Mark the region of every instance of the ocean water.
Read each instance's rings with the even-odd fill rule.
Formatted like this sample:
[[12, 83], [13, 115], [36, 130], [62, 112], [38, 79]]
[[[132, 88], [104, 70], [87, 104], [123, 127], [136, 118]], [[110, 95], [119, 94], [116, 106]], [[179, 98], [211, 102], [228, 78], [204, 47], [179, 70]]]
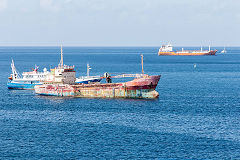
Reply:
[[[11, 70], [10, 68], [11, 58], [15, 61], [16, 68], [20, 72], [31, 70], [36, 63], [40, 69], [54, 67], [59, 63], [60, 47], [0, 47], [0, 159], [125, 159], [240, 159], [240, 48], [236, 47], [227, 48], [228, 53], [215, 56], [157, 56], [158, 47], [64, 47], [64, 64], [75, 65], [77, 76], [86, 75], [86, 64], [89, 63], [92, 69], [90, 75], [102, 75], [106, 72], [111, 74], [134, 73], [141, 73], [140, 54], [144, 54], [144, 72], [151, 75], [163, 75], [156, 89], [160, 95], [158, 99], [152, 100], [130, 99], [94, 99], [53, 97], [37, 96], [34, 91], [24, 90], [8, 90], [6, 83]], [[122, 79], [113, 79], [114, 83]], [[218, 51], [224, 48], [219, 46]], [[198, 49], [194, 47], [185, 49]]]

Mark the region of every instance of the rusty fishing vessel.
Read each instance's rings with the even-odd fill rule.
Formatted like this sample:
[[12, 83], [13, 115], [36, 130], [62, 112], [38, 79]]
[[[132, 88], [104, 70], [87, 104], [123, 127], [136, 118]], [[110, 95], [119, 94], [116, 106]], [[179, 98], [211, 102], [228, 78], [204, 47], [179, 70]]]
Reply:
[[161, 55], [166, 55], [181, 56], [195, 56], [210, 55], [215, 55], [217, 51], [218, 50], [211, 50], [210, 46], [209, 45], [209, 50], [203, 50], [201, 46], [201, 50], [184, 50], [183, 47], [181, 51], [173, 51], [173, 48], [171, 44], [167, 44], [169, 45], [162, 45], [158, 52], [159, 57]]
[[[100, 83], [100, 82], [85, 84], [79, 84], [75, 83], [76, 78], [75, 73], [74, 66], [68, 66], [63, 64], [62, 49], [61, 52], [61, 59], [57, 68], [51, 69], [51, 72], [43, 83], [42, 85], [35, 85], [35, 92], [40, 95], [53, 96], [81, 97], [96, 98], [156, 98], [160, 95], [155, 89], [160, 79], [160, 75], [151, 76], [144, 74], [143, 67], [143, 55], [142, 58], [142, 74], [124, 74], [111, 77], [109, 74], [105, 73], [104, 76], [108, 83]], [[111, 78], [121, 78], [123, 77], [135, 77], [132, 81], [123, 82], [119, 83], [111, 83]]]

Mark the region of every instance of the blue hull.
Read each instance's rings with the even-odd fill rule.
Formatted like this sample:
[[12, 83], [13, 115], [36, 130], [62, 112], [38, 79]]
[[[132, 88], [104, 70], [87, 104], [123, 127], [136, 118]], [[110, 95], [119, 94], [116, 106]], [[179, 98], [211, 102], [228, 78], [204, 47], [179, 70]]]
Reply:
[[42, 83], [31, 83], [33, 84], [29, 83], [19, 83], [9, 82], [7, 83], [8, 89], [20, 89], [33, 90], [35, 85], [39, 85]]
[[91, 80], [86, 80], [77, 82], [75, 83], [87, 84], [97, 82], [99, 82], [103, 79], [95, 79]]

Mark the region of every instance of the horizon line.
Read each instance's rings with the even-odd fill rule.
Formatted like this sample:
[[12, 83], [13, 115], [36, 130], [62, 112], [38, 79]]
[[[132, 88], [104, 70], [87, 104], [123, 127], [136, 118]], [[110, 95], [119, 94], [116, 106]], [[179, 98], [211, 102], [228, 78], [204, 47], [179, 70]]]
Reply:
[[[128, 45], [124, 46], [125, 45], [114, 46], [110, 46], [112, 45], [107, 46], [103, 45], [101, 46], [95, 45], [97, 46], [91, 45], [82, 46], [80, 45], [62, 45], [64, 47], [161, 47], [161, 45], [157, 46], [147, 46], [131, 45], [133, 46]], [[1, 46], [0, 44], [0, 47], [60, 47], [61, 45], [3, 45]], [[188, 45], [190, 46], [184, 45], [177, 45], [172, 47], [209, 47], [209, 45], [198, 45], [199, 46], [193, 45]], [[225, 46], [227, 45], [220, 46], [222, 45], [210, 45], [212, 47], [240, 47], [240, 46], [233, 45]]]

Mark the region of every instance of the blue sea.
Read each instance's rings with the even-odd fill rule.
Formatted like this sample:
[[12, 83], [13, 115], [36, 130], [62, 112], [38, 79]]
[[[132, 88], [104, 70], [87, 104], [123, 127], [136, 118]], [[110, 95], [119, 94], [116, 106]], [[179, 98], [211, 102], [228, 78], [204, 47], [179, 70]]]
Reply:
[[[64, 59], [65, 64], [75, 66], [77, 76], [86, 76], [86, 64], [89, 63], [92, 69], [89, 75], [102, 75], [106, 72], [111, 74], [134, 73], [141, 73], [141, 61], [140, 54], [144, 54], [144, 72], [150, 75], [163, 75], [156, 89], [159, 93], [159, 98], [154, 100], [138, 99], [101, 99], [48, 97], [36, 95], [32, 90], [7, 90], [7, 79], [11, 72], [10, 64], [13, 57], [17, 69], [20, 73], [31, 70], [35, 64], [42, 70], [45, 66], [48, 70], [58, 65], [60, 58], [60, 47], [0, 47], [0, 159], [240, 159], [240, 47], [228, 47], [226, 55], [219, 53], [224, 47], [214, 47], [219, 50], [216, 56], [157, 56], [158, 47], [63, 47]], [[200, 49], [196, 47], [185, 47], [185, 49]], [[122, 79], [113, 79], [114, 83]]]

